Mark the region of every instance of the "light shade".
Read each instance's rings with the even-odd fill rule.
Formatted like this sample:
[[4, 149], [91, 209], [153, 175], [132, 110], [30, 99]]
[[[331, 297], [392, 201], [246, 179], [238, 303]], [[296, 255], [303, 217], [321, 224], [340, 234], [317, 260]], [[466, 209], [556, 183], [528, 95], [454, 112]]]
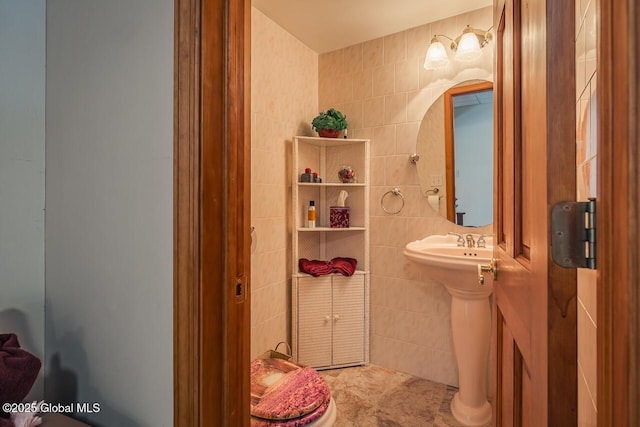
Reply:
[[446, 67], [449, 63], [449, 59], [445, 48], [441, 42], [434, 38], [431, 43], [428, 49], [425, 60], [424, 64], [424, 68], [428, 70], [432, 70]]
[[480, 44], [477, 35], [472, 32], [465, 32], [460, 39], [458, 43], [457, 50], [455, 55], [455, 59], [459, 61], [472, 61], [478, 59], [482, 54]]

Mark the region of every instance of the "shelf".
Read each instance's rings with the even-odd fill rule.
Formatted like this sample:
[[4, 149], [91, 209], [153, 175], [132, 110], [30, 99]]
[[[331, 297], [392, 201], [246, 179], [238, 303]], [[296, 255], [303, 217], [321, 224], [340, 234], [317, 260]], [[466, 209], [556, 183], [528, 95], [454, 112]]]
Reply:
[[355, 227], [341, 228], [319, 227], [312, 227], [314, 228], [306, 227], [300, 227], [296, 229], [299, 232], [334, 232], [357, 231], [364, 231], [367, 229], [364, 227]]
[[308, 144], [314, 145], [320, 147], [333, 147], [351, 144], [365, 143], [368, 139], [336, 138], [308, 137], [295, 137], [299, 140], [303, 141]]
[[316, 183], [298, 182], [296, 183], [300, 186], [319, 187], [365, 187], [368, 186], [364, 183], [338, 183], [336, 182]]
[[[296, 278], [307, 277], [315, 277], [311, 275], [306, 273], [300, 272], [296, 273], [295, 272], [292, 276]], [[356, 276], [365, 275], [369, 273], [369, 271], [357, 270], [356, 270], [352, 276]], [[331, 274], [318, 276], [318, 278], [325, 277], [335, 276], [337, 277], [341, 277], [344, 275], [342, 275], [338, 273], [333, 273]], [[349, 277], [350, 276], [343, 276], [345, 277]]]
[[[329, 369], [335, 367], [360, 365], [369, 361], [370, 311], [369, 245], [370, 223], [369, 219], [370, 161], [370, 141], [366, 139], [340, 139], [295, 136], [293, 140], [291, 200], [292, 204], [292, 241], [291, 322], [291, 334], [293, 357], [315, 368]], [[299, 271], [299, 259], [329, 260], [340, 257], [356, 259], [356, 270], [352, 276], [337, 274], [321, 275], [317, 277]], [[348, 205], [351, 228], [329, 228], [332, 207], [337, 201], [343, 191], [348, 192]], [[357, 182], [349, 183], [341, 182], [338, 172], [347, 165], [356, 172]], [[324, 182], [300, 182], [300, 177], [307, 168], [318, 173]], [[306, 227], [309, 203], [312, 199], [315, 203], [317, 227]]]

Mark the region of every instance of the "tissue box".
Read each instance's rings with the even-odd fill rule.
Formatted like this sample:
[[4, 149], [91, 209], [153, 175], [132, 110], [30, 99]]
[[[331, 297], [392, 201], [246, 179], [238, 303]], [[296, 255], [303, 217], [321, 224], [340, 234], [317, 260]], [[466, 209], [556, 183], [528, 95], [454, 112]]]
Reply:
[[330, 206], [330, 228], [349, 228], [350, 208], [345, 206]]

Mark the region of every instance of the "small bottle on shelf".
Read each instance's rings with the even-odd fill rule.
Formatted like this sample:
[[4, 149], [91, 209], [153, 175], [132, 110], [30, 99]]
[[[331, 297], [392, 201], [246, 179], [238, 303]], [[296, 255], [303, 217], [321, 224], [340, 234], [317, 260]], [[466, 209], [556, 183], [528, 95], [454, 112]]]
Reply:
[[308, 221], [308, 227], [311, 228], [315, 228], [316, 226], [316, 214], [315, 203], [312, 199], [309, 203], [308, 213], [307, 217]]
[[308, 182], [306, 183], [312, 182], [312, 177], [311, 170], [310, 168], [306, 168], [305, 171], [306, 172], [302, 174], [301, 173], [300, 182]]

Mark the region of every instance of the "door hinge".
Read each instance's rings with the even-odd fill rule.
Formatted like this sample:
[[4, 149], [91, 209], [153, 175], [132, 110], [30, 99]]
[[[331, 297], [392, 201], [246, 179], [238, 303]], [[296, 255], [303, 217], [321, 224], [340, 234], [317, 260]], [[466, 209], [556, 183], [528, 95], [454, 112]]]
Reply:
[[589, 198], [588, 202], [562, 202], [553, 206], [551, 216], [551, 224], [552, 232], [551, 241], [553, 262], [565, 268], [583, 268], [596, 269], [596, 198]]

